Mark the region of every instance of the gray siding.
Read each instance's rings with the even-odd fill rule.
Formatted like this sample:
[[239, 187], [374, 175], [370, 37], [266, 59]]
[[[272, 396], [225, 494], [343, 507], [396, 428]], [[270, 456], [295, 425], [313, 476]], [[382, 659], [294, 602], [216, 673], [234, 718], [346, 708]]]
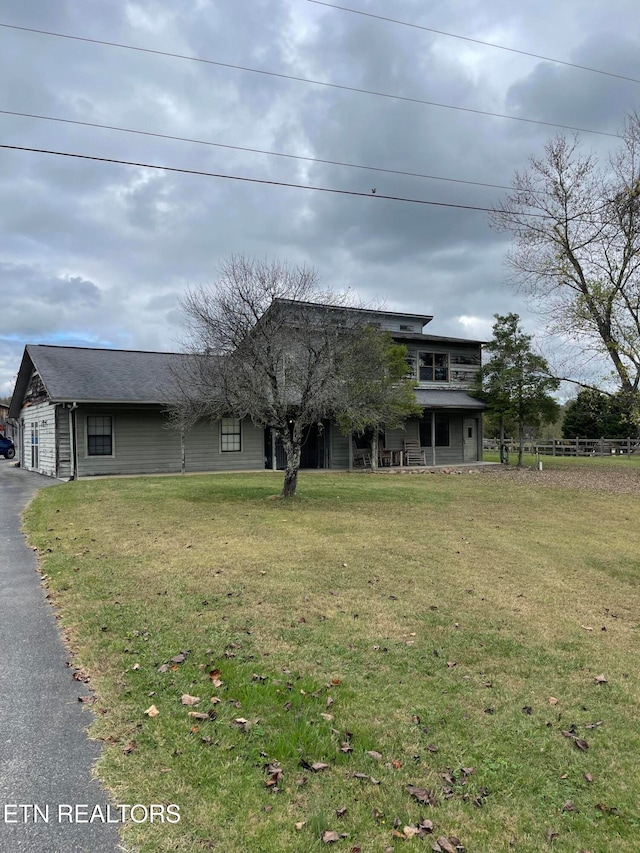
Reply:
[[[56, 406], [50, 403], [43, 402], [22, 409], [20, 417], [23, 422], [23, 433], [24, 451], [21, 455], [21, 465], [28, 470], [32, 470], [50, 476], [56, 476]], [[38, 441], [37, 461], [33, 458], [32, 449], [32, 424], [37, 429]]]
[[265, 469], [264, 430], [255, 426], [248, 420], [243, 420], [241, 426], [241, 452], [221, 452], [220, 422], [203, 421], [185, 435], [185, 462], [187, 471], [231, 471]]
[[70, 410], [60, 405], [56, 410], [57, 449], [56, 447], [58, 477], [64, 479], [69, 479], [72, 473], [71, 464], [70, 421]]
[[349, 437], [343, 434], [336, 423], [332, 423], [330, 429], [331, 433], [330, 460], [329, 464], [332, 469], [347, 469], [349, 464]]
[[[160, 410], [148, 407], [138, 409], [102, 405], [98, 406], [82, 406], [77, 411], [77, 456], [79, 477], [106, 474], [167, 473], [179, 472], [181, 464], [180, 438], [178, 433], [168, 428], [166, 418]], [[87, 415], [107, 415], [112, 417], [112, 456], [89, 456], [87, 450]]]
[[[181, 440], [178, 432], [169, 427], [166, 416], [159, 407], [146, 406], [137, 408], [101, 405], [80, 407], [77, 414], [77, 434], [78, 476], [125, 474], [176, 473], [181, 472]], [[185, 434], [185, 471], [191, 472], [264, 469], [264, 445], [263, 430], [257, 428], [247, 421], [242, 422], [242, 450], [237, 453], [220, 451], [220, 423], [207, 421], [199, 424]], [[108, 415], [112, 417], [112, 456], [89, 456], [87, 450], [87, 415]]]
[[[408, 355], [417, 356], [417, 351], [423, 351], [437, 353], [447, 353], [449, 357], [449, 382], [438, 381], [430, 382], [420, 382], [416, 380], [418, 386], [422, 388], [466, 388], [472, 385], [480, 368], [480, 347], [476, 346], [472, 347], [454, 344], [426, 342], [422, 344], [408, 343], [407, 348]], [[467, 364], [463, 363], [470, 357], [477, 359], [478, 364]]]

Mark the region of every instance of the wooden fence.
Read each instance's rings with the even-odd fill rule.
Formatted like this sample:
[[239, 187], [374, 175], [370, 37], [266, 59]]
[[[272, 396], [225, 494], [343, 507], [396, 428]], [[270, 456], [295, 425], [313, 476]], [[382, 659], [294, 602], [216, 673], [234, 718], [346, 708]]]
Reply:
[[[532, 439], [524, 441], [524, 452], [530, 454], [537, 454], [549, 456], [572, 456], [577, 457], [610, 456], [640, 454], [640, 439], [628, 437], [619, 439], [605, 438], [546, 439]], [[484, 450], [499, 452], [500, 446], [499, 439], [486, 439], [482, 442]], [[510, 453], [518, 453], [519, 443], [517, 439], [510, 438], [503, 441]]]

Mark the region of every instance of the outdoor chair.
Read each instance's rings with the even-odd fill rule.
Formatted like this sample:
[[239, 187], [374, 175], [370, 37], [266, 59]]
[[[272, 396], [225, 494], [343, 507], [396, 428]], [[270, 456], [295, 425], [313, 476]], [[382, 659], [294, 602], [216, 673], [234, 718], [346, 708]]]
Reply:
[[404, 440], [404, 460], [406, 466], [417, 465], [426, 466], [425, 452], [420, 447], [419, 441], [415, 440]]
[[353, 468], [365, 468], [371, 466], [371, 455], [369, 449], [358, 448], [354, 446], [352, 452]]

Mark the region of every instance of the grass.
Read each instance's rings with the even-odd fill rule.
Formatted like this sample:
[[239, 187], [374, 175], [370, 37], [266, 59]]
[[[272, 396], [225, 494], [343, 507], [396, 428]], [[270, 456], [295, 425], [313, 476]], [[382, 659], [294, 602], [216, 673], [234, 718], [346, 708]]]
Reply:
[[[544, 850], [601, 853], [639, 849], [637, 757], [640, 746], [640, 691], [636, 677], [640, 612], [639, 498], [537, 486], [474, 475], [379, 476], [302, 473], [296, 500], [278, 501], [279, 474], [80, 481], [41, 491], [25, 519], [78, 667], [90, 675], [97, 698], [92, 733], [106, 744], [97, 770], [118, 803], [177, 803], [181, 823], [126, 825], [126, 849], [142, 853], [219, 851], [318, 852], [326, 829], [347, 835], [331, 846], [336, 851], [430, 850], [434, 838], [457, 836], [468, 851]], [[402, 840], [404, 826], [416, 826], [422, 817], [435, 822], [433, 837]], [[430, 792], [431, 806], [420, 803], [406, 791], [409, 784]], [[195, 707], [180, 704], [184, 693], [201, 698]], [[197, 720], [187, 714], [212, 711], [215, 719]], [[153, 703], [160, 713], [152, 719], [144, 713]], [[577, 749], [575, 737], [588, 742], [588, 751]], [[318, 772], [308, 769], [315, 761], [329, 765]]]
[[[595, 469], [640, 470], [640, 454], [624, 455], [614, 455], [598, 457], [553, 456], [541, 455], [537, 458], [535, 454], [524, 453], [523, 458], [523, 465], [530, 467], [535, 467], [539, 458], [543, 462], [543, 467], [555, 470], [571, 470], [578, 468]], [[485, 451], [483, 455], [484, 462], [499, 462], [499, 452]], [[509, 452], [509, 464], [514, 466], [517, 462], [518, 454], [517, 450]]]

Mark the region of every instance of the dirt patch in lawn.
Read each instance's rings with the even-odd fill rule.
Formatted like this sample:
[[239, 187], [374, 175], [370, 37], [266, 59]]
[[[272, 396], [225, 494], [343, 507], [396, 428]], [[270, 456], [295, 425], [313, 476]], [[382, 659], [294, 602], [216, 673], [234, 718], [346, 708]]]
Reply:
[[544, 467], [541, 472], [536, 468], [511, 466], [489, 467], [480, 469], [483, 476], [506, 481], [532, 485], [592, 491], [602, 491], [640, 496], [640, 470], [605, 466], [590, 468], [580, 465], [569, 468], [557, 469]]

